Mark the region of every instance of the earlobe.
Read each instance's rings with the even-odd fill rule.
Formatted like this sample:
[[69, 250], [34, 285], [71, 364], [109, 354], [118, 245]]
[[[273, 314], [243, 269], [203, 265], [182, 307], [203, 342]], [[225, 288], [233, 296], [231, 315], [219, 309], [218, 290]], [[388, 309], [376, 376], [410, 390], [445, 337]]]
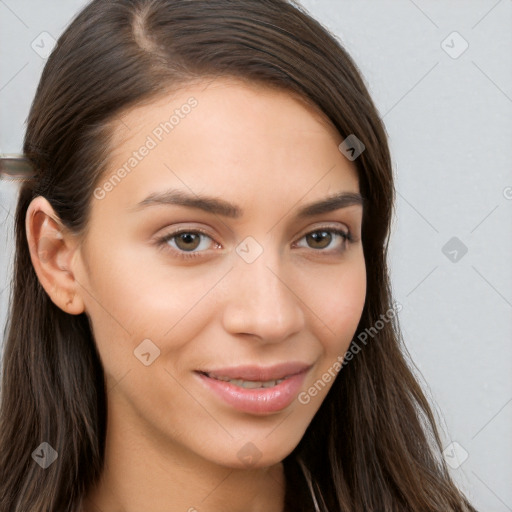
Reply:
[[84, 310], [84, 303], [77, 289], [78, 284], [70, 268], [70, 264], [77, 245], [71, 234], [65, 229], [49, 202], [41, 195], [32, 200], [27, 210], [26, 219], [26, 233], [32, 264], [40, 282], [54, 304], [67, 313], [72, 314], [81, 314]]

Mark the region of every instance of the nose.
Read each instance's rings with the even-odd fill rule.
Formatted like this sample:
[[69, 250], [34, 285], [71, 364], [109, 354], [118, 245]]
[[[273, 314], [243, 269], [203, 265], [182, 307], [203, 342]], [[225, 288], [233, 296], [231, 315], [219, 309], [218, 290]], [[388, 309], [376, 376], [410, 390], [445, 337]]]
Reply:
[[283, 271], [283, 265], [276, 259], [268, 257], [269, 251], [267, 250], [250, 264], [240, 258], [235, 258], [235, 267], [229, 274], [226, 293], [226, 300], [223, 315], [224, 328], [233, 335], [246, 334], [254, 336], [264, 343], [275, 343], [286, 339], [296, 333], [300, 332], [305, 327], [304, 305], [294, 291], [294, 287], [289, 274]]

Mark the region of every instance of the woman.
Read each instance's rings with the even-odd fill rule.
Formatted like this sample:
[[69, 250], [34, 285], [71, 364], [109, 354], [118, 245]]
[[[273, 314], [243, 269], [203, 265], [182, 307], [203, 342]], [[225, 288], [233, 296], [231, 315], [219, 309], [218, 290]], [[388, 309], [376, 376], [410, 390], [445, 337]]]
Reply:
[[45, 67], [28, 120], [23, 152], [36, 172], [21, 188], [16, 215], [16, 249], [13, 291], [3, 363], [3, 390], [0, 414], [0, 509], [8, 511], [285, 511], [475, 511], [453, 483], [441, 454], [441, 445], [431, 408], [405, 359], [389, 285], [386, 257], [394, 194], [390, 157], [384, 128], [355, 64], [331, 34], [297, 5], [280, 0], [95, 0], [85, 7], [61, 37]]

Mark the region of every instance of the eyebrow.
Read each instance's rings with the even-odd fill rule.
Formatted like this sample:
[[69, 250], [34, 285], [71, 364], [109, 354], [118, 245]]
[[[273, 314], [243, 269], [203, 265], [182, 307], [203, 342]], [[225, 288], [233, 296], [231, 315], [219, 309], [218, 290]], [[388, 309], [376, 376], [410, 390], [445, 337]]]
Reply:
[[[209, 213], [231, 218], [237, 219], [243, 216], [243, 209], [239, 206], [217, 197], [194, 194], [192, 195], [187, 192], [176, 189], [172, 189], [167, 191], [158, 193], [152, 193], [133, 207], [129, 208], [129, 211], [139, 211], [151, 206], [162, 205], [176, 205], [199, 209]], [[364, 199], [361, 194], [353, 192], [340, 192], [315, 202], [304, 205], [297, 211], [297, 218], [305, 218], [333, 211], [355, 205], [363, 205]]]

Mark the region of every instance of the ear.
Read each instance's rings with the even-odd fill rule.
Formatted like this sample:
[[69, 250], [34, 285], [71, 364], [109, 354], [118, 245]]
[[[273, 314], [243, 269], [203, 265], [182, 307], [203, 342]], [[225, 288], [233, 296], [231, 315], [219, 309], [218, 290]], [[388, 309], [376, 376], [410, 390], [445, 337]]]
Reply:
[[27, 210], [25, 222], [28, 245], [33, 266], [40, 282], [54, 304], [67, 313], [76, 315], [85, 311], [84, 303], [78, 289], [79, 284], [71, 271], [72, 258], [79, 245], [75, 237], [63, 226], [49, 202], [41, 195], [32, 200]]

